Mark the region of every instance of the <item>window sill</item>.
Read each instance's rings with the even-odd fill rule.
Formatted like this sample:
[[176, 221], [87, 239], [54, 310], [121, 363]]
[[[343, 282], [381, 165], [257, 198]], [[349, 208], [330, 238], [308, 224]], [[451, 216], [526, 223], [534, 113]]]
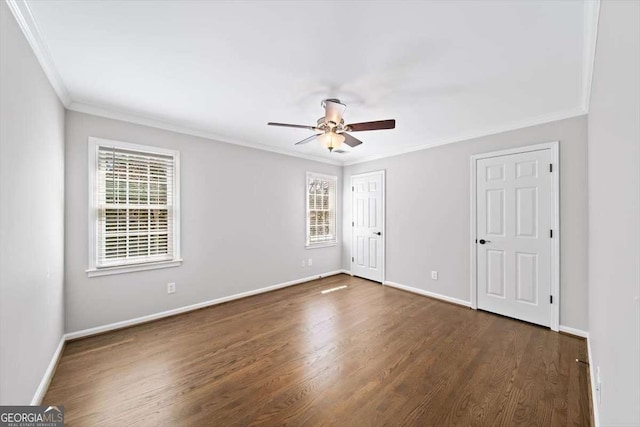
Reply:
[[119, 266], [100, 268], [95, 268], [86, 270], [88, 277], [94, 277], [117, 274], [165, 268], [177, 267], [181, 265], [183, 260], [181, 259], [174, 259], [176, 260], [162, 261], [158, 262]]
[[309, 244], [305, 245], [306, 250], [307, 249], [311, 249], [322, 248], [337, 246], [338, 246], [338, 242], [329, 242], [325, 243]]

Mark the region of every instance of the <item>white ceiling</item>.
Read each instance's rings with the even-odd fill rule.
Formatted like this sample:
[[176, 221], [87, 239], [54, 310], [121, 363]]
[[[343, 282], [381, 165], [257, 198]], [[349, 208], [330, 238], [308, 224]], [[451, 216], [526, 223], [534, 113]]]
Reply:
[[[410, 1], [406, 2], [260, 1], [231, 2], [203, 1], [27, 1], [33, 18], [32, 27], [43, 55], [70, 97], [69, 107], [144, 122], [144, 117], [227, 141], [264, 146], [276, 150], [350, 163], [370, 158], [453, 141], [584, 113], [589, 74], [589, 7], [579, 1]], [[347, 104], [345, 122], [396, 118], [397, 129], [353, 134], [365, 143], [344, 155], [330, 154], [316, 143], [296, 147], [292, 144], [310, 135], [306, 130], [266, 127], [267, 121], [312, 124], [324, 114], [319, 101], [335, 96]]]

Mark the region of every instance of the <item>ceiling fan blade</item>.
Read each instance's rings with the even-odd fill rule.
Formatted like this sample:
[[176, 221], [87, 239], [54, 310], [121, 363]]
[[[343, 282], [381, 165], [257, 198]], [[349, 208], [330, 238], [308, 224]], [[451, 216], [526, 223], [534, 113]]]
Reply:
[[342, 133], [342, 134], [345, 138], [345, 139], [344, 143], [349, 146], [352, 147], [358, 146], [359, 145], [363, 142], [346, 133]]
[[359, 131], [384, 130], [383, 129], [395, 129], [395, 119], [390, 119], [386, 120], [358, 123], [350, 124], [346, 126], [348, 130], [352, 132]]
[[300, 141], [294, 144], [295, 145], [300, 145], [305, 144], [312, 141], [316, 139], [318, 135], [313, 135]]
[[272, 122], [268, 122], [267, 125], [276, 126], [286, 127], [297, 128], [313, 130], [316, 130], [316, 127], [314, 126], [299, 125], [293, 124], [278, 123]]
[[340, 124], [345, 110], [347, 105], [341, 103], [334, 100], [329, 99], [324, 101], [325, 108], [326, 112], [325, 116], [325, 120], [333, 122], [336, 124]]

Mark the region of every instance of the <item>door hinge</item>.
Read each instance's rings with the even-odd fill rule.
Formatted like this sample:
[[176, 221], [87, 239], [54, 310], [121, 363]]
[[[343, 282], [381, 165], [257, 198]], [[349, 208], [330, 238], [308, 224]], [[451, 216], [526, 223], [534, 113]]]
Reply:
[[549, 167], [549, 172], [552, 173], [553, 171], [553, 166], [550, 162]]
[[354, 222], [352, 222], [352, 228], [354, 226]]
[[553, 231], [554, 230], [550, 229], [550, 238], [553, 238]]
[[354, 190], [354, 186], [352, 186], [352, 193]]
[[553, 295], [550, 295], [550, 304], [553, 304]]
[[354, 257], [352, 257], [352, 262], [354, 262]]

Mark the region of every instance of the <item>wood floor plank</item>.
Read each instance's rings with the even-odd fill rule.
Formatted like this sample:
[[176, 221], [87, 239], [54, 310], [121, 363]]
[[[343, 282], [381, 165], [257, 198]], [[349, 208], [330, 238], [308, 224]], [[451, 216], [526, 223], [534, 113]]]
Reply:
[[[68, 343], [43, 403], [64, 405], [67, 426], [81, 426], [302, 425], [400, 425], [529, 426], [590, 425], [587, 367], [574, 361], [587, 353], [584, 340], [492, 314], [476, 311], [343, 275], [339, 275]], [[345, 289], [322, 295], [321, 290], [347, 284]]]

